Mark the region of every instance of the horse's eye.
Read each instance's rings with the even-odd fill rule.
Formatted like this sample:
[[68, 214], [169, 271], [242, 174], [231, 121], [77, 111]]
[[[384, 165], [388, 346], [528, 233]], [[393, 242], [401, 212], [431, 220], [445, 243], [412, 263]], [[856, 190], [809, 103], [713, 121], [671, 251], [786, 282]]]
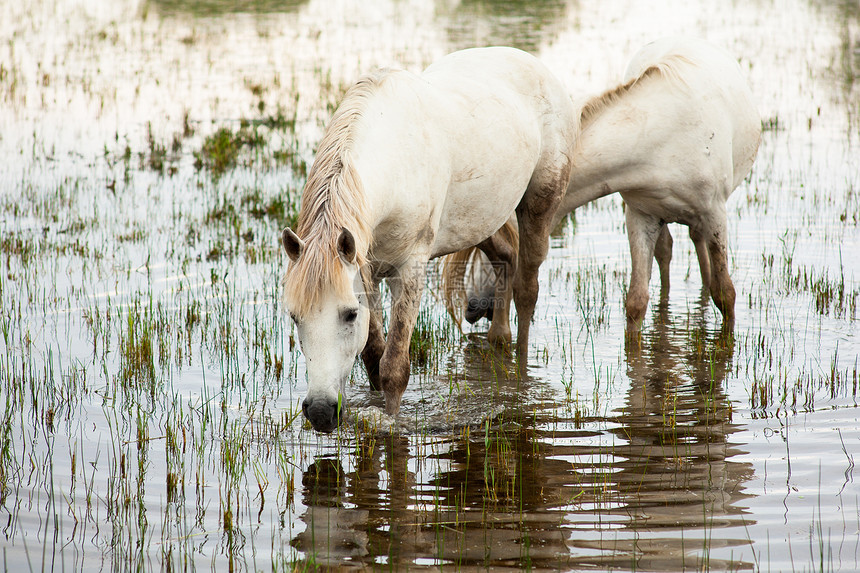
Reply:
[[296, 315], [292, 313], [290, 313], [290, 317], [293, 322], [297, 324], [298, 322]]
[[355, 309], [350, 309], [342, 312], [342, 319], [345, 323], [350, 324], [354, 323], [357, 317], [358, 311]]

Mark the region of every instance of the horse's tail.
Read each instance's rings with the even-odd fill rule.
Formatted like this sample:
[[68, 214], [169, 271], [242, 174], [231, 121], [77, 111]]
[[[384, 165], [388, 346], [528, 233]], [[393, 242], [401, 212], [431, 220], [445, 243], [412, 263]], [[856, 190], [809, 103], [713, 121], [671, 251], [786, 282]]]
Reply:
[[[443, 301], [448, 312], [461, 329], [465, 310], [469, 302], [466, 287], [467, 279], [473, 281], [480, 277], [476, 274], [476, 259], [482, 255], [477, 247], [473, 246], [445, 256], [442, 261], [442, 270], [441, 281]], [[517, 261], [519, 246], [519, 236], [516, 218], [512, 215], [500, 229], [496, 232], [504, 242], [511, 246], [513, 253], [513, 260]], [[480, 308], [490, 308], [485, 305]]]

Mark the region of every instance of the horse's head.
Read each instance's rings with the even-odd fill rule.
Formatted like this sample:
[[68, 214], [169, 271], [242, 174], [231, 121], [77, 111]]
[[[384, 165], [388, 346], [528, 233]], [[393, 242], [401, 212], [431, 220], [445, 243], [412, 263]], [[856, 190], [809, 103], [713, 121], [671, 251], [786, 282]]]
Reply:
[[308, 392], [302, 407], [305, 416], [316, 430], [329, 433], [338, 426], [345, 406], [345, 385], [357, 357], [364, 347], [368, 335], [369, 311], [360, 269], [357, 263], [356, 242], [351, 232], [343, 228], [333, 245], [314, 241], [303, 242], [291, 229], [284, 229], [281, 240], [291, 262], [283, 281], [283, 300], [296, 326], [301, 350], [305, 357], [308, 379]]

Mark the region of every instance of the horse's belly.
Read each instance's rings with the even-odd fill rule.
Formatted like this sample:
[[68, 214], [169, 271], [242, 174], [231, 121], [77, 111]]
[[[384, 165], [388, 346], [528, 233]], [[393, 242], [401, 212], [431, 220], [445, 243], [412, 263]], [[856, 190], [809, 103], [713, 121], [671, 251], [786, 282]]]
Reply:
[[463, 221], [460, 225], [449, 225], [440, 228], [432, 247], [431, 258], [442, 256], [479, 244], [501, 228], [512, 212], [512, 208], [507, 216], [496, 217], [486, 213], [479, 214], [467, 221]]
[[703, 185], [690, 190], [682, 187], [668, 189], [663, 188], [620, 192], [628, 206], [638, 211], [660, 219], [668, 223], [680, 223], [688, 225], [696, 223], [702, 216], [709, 216], [712, 208], [715, 203], [715, 190], [713, 185]]
[[481, 177], [465, 182], [453, 183], [441, 217], [432, 250], [433, 256], [440, 256], [473, 246], [484, 240], [501, 228], [514, 211], [521, 200], [529, 183], [533, 168], [524, 167], [519, 170], [502, 170], [503, 176], [485, 174]]

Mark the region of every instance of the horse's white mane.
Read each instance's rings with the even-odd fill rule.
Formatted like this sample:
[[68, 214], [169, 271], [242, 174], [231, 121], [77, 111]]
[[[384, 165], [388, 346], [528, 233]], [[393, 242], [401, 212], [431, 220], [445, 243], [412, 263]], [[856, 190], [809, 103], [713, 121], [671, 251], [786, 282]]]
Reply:
[[582, 107], [580, 117], [582, 127], [605, 109], [618, 101], [645, 78], [658, 75], [678, 87], [685, 87], [686, 83], [679, 71], [679, 67], [683, 65], [695, 65], [695, 62], [680, 54], [669, 54], [657, 62], [649, 65], [638, 74], [614, 87], [607, 90], [601, 94], [588, 100]]
[[303, 192], [296, 233], [306, 243], [302, 255], [290, 265], [282, 280], [282, 300], [296, 316], [305, 316], [328, 286], [342, 294], [347, 295], [352, 289], [338, 255], [337, 242], [343, 229], [349, 229], [355, 240], [357, 266], [364, 271], [372, 238], [369, 209], [361, 180], [351, 160], [351, 153], [356, 125], [367, 106], [367, 99], [374, 94], [390, 73], [386, 68], [363, 77], [349, 89], [331, 120], [319, 145], [316, 157]]

